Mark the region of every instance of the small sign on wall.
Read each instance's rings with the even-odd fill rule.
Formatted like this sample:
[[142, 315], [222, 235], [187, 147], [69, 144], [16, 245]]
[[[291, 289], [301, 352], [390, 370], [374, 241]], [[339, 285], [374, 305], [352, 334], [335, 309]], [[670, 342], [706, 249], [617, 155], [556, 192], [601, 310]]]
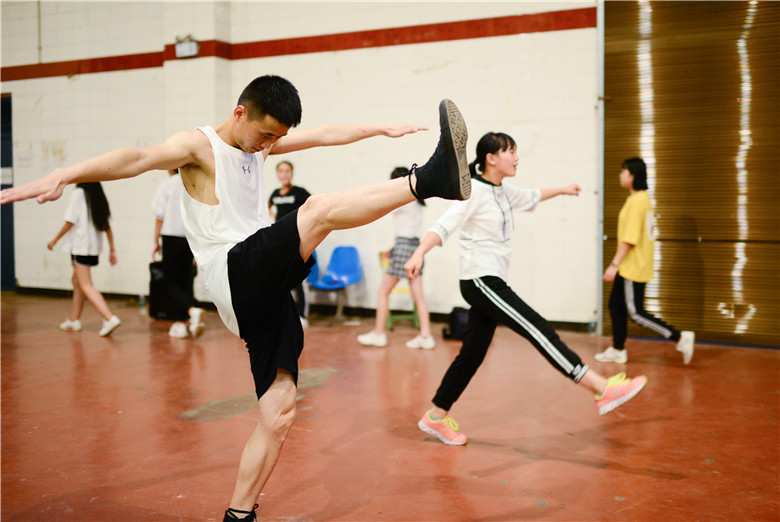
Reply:
[[3, 167], [1, 172], [0, 179], [0, 184], [5, 185], [13, 185], [13, 167]]
[[30, 142], [23, 142], [25, 143], [20, 143], [14, 148], [13, 155], [13, 166], [24, 169], [32, 168], [33, 162], [32, 146]]

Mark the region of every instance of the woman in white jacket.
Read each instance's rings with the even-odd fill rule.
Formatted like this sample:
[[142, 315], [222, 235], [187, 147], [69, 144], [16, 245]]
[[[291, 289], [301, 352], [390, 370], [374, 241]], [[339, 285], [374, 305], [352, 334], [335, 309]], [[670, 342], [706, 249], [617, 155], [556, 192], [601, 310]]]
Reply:
[[644, 375], [630, 380], [620, 373], [608, 379], [598, 374], [582, 362], [579, 356], [565, 345], [549, 323], [522, 300], [506, 283], [511, 254], [511, 235], [513, 227], [512, 210], [531, 211], [542, 201], [561, 195], [579, 195], [580, 187], [574, 184], [559, 188], [537, 189], [523, 189], [502, 183], [504, 178], [514, 176], [518, 159], [514, 140], [508, 134], [491, 132], [482, 137], [477, 146], [477, 158], [470, 166], [472, 177], [472, 194], [469, 200], [454, 203], [434, 225], [405, 266], [410, 279], [416, 276], [422, 266], [424, 255], [434, 247], [441, 244], [460, 228], [460, 292], [471, 307], [461, 350], [445, 374], [433, 400], [433, 406], [418, 423], [420, 429], [437, 437], [446, 444], [461, 445], [468, 441], [448, 413], [482, 363], [498, 324], [504, 324], [528, 340], [561, 373], [594, 393], [599, 413], [604, 414], [630, 399], [640, 391], [646, 382]]

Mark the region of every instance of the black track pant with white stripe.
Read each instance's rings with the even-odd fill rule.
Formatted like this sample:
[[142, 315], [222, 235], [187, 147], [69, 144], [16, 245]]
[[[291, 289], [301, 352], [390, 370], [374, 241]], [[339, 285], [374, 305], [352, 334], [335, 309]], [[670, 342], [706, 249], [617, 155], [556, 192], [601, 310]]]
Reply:
[[627, 335], [627, 320], [630, 316], [632, 321], [664, 338], [677, 342], [680, 338], [680, 332], [660, 319], [647, 312], [644, 308], [645, 283], [635, 282], [624, 278], [618, 274], [615, 278], [611, 292], [609, 303], [610, 317], [611, 317], [614, 348], [620, 350], [624, 349]]
[[500, 277], [486, 276], [477, 279], [460, 281], [461, 294], [471, 307], [461, 350], [445, 374], [433, 400], [434, 405], [448, 411], [461, 395], [483, 361], [498, 324], [504, 324], [530, 341], [537, 350], [557, 369], [575, 382], [579, 381], [589, 368], [583, 364], [579, 356], [568, 348], [561, 340], [550, 324], [520, 298], [514, 292]]

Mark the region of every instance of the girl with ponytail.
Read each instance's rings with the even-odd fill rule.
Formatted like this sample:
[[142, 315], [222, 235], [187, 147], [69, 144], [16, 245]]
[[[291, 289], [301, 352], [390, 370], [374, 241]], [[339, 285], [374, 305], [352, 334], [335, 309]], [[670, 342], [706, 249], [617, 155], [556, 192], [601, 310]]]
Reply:
[[464, 445], [468, 440], [448, 413], [480, 366], [492, 341], [497, 324], [503, 324], [528, 340], [551, 365], [569, 379], [595, 394], [596, 405], [600, 414], [608, 412], [631, 398], [642, 389], [646, 381], [644, 375], [630, 380], [622, 373], [607, 379], [591, 369], [562, 341], [549, 323], [519, 297], [506, 282], [511, 254], [511, 236], [514, 230], [513, 211], [533, 211], [540, 202], [559, 195], [578, 195], [581, 189], [577, 184], [557, 188], [537, 189], [519, 188], [503, 182], [505, 178], [514, 177], [518, 160], [515, 140], [504, 132], [489, 132], [479, 140], [476, 150], [477, 157], [471, 164], [472, 190], [470, 199], [453, 203], [441, 218], [435, 223], [405, 266], [409, 278], [414, 279], [422, 266], [424, 255], [434, 247], [441, 245], [460, 228], [460, 288], [462, 296], [471, 306], [461, 350], [445, 374], [433, 400], [433, 405], [417, 424], [420, 429], [451, 445]]

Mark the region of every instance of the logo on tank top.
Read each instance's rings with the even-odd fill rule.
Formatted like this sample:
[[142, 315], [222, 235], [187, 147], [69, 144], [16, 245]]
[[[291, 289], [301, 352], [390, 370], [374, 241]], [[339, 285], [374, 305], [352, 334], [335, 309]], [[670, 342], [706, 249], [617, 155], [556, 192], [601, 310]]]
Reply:
[[251, 174], [251, 171], [249, 166], [248, 165], [246, 166], [242, 165], [241, 168], [245, 175], [247, 175]]

